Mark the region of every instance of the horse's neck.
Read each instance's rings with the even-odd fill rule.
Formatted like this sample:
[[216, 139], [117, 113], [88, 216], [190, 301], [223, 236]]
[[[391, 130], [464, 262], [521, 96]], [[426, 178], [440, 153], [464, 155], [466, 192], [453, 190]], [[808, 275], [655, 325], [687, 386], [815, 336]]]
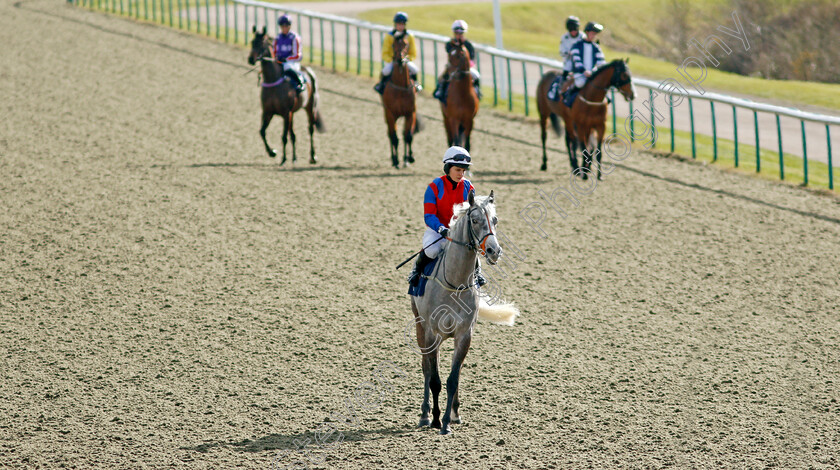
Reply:
[[261, 59], [261, 69], [263, 78], [263, 82], [268, 83], [272, 83], [278, 80], [282, 76], [282, 72], [279, 65], [275, 61], [271, 60], [265, 60], [269, 57], [264, 58], [266, 59]]
[[395, 85], [402, 86], [408, 86], [409, 84], [408, 70], [406, 65], [405, 65], [398, 59], [394, 59], [394, 66], [391, 75], [391, 80]]
[[589, 81], [584, 87], [581, 92], [581, 94], [586, 100], [597, 102], [603, 101], [606, 95], [614, 70], [601, 72], [595, 79]]
[[[470, 278], [473, 274], [475, 270], [476, 256], [476, 252], [458, 244], [450, 243], [446, 251], [445, 274], [446, 281], [455, 287], [468, 286], [470, 282]], [[470, 220], [464, 220], [458, 224], [457, 233], [452, 233], [451, 238], [461, 243], [470, 243], [470, 239], [467, 228]]]
[[471, 83], [470, 77], [469, 69], [464, 70], [450, 65], [450, 75], [452, 84], [462, 83], [468, 85]]

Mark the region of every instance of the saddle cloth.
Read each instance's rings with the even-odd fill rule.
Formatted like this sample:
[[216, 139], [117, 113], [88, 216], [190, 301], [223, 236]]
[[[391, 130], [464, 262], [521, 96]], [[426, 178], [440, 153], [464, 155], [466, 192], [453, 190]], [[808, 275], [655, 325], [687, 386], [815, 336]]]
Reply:
[[558, 101], [562, 98], [562, 94], [560, 92], [564, 80], [563, 80], [562, 76], [557, 76], [551, 84], [548, 89], [547, 98], [552, 101]]
[[422, 297], [425, 292], [425, 288], [428, 281], [428, 277], [431, 276], [437, 263], [440, 257], [433, 259], [425, 266], [421, 276], [418, 283], [417, 287], [410, 285], [409, 287], [408, 294], [414, 296], [418, 297]]

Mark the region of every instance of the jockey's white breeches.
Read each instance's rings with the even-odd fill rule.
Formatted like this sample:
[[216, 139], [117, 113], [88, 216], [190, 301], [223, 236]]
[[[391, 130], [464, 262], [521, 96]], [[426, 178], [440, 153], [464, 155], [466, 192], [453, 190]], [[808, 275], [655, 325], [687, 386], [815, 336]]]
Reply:
[[[444, 246], [446, 239], [441, 239], [440, 235], [429, 227], [426, 227], [426, 230], [423, 235], [422, 240], [422, 247], [425, 247], [425, 254], [430, 258], [436, 258], [440, 253]], [[439, 240], [436, 243], [435, 240]]]
[[567, 72], [571, 72], [573, 67], [573, 62], [570, 58], [566, 58], [564, 61], [563, 70]]
[[584, 74], [580, 73], [576, 73], [575, 75], [574, 73], [575, 86], [578, 88], [583, 88], [588, 78]]
[[[392, 72], [394, 65], [393, 61], [389, 63], [386, 63], [382, 70], [382, 74], [385, 76], [389, 76]], [[412, 62], [407, 62], [407, 66], [410, 72], [410, 74], [415, 75], [420, 71], [417, 65]]]
[[293, 62], [284, 62], [282, 63], [284, 72], [285, 71], [292, 70], [299, 73], [301, 72], [301, 67], [300, 62], [295, 61]]
[[479, 80], [480, 76], [480, 75], [478, 71], [475, 67], [471, 67], [470, 70], [470, 74], [472, 78], [473, 81], [475, 81]]

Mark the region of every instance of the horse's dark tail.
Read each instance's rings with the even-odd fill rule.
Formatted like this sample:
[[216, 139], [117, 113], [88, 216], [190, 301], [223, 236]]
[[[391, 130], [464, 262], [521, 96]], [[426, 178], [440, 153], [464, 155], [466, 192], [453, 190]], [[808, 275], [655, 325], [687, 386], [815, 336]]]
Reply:
[[424, 124], [421, 118], [420, 114], [416, 114], [415, 122], [414, 131], [415, 134], [421, 132], [424, 128]]
[[550, 115], [551, 125], [558, 137], [562, 137], [562, 131], [563, 131], [558, 117], [555, 113], [551, 113]]
[[315, 116], [314, 123], [313, 123], [318, 133], [323, 133], [327, 130], [326, 129], [319, 111], [317, 110], [316, 109]]

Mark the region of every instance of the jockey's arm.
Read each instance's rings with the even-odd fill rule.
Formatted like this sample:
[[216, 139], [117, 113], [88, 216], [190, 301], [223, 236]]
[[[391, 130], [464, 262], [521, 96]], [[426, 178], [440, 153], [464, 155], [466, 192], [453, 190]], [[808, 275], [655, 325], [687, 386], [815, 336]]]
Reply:
[[417, 53], [417, 48], [414, 36], [411, 34], [407, 34], [408, 42], [408, 49], [407, 56], [408, 60], [412, 62], [416, 59]]
[[392, 35], [386, 34], [383, 41], [382, 48], [382, 59], [385, 63], [389, 63], [393, 61], [393, 45], [394, 39]]
[[571, 50], [571, 58], [573, 62], [573, 73], [584, 73], [586, 70], [583, 63], [582, 59], [580, 55], [580, 49], [574, 46]]
[[429, 185], [426, 189], [424, 197], [424, 220], [427, 226], [436, 232], [437, 232], [442, 225], [436, 214], [437, 212], [437, 199], [431, 185]]

